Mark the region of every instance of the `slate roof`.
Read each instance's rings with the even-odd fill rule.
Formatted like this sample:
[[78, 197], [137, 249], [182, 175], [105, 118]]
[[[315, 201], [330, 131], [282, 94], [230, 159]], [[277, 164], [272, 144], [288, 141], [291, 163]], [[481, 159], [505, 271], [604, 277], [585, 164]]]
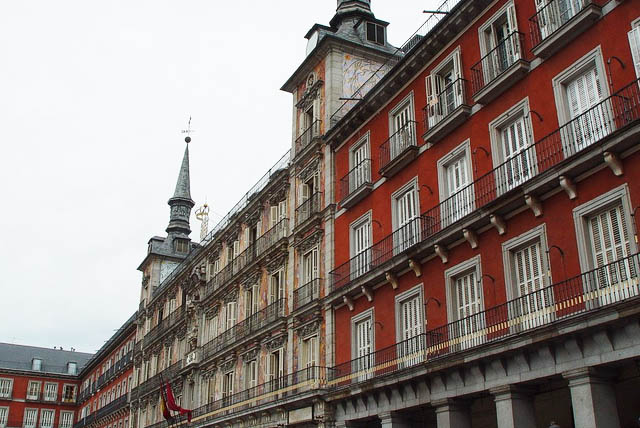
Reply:
[[[77, 374], [81, 369], [86, 363], [91, 358], [92, 354], [88, 353], [21, 345], [5, 343], [0, 343], [0, 370], [5, 369], [36, 372], [43, 373], [67, 374], [67, 363], [72, 362], [77, 363]], [[39, 357], [42, 361], [42, 369], [39, 371], [32, 371], [32, 360]]]

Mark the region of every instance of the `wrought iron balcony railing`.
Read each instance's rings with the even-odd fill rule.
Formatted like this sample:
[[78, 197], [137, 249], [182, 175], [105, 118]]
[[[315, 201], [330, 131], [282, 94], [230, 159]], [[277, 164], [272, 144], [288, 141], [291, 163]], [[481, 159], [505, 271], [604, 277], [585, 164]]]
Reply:
[[124, 407], [128, 404], [128, 397], [126, 393], [120, 397], [116, 399], [108, 404], [98, 409], [94, 414], [96, 420], [108, 415]]
[[355, 165], [340, 181], [338, 200], [343, 201], [348, 197], [363, 187], [368, 185], [372, 185], [371, 178], [371, 159], [365, 159]]
[[529, 330], [546, 326], [562, 320], [587, 314], [597, 309], [640, 297], [640, 254], [635, 254], [546, 287], [469, 316], [436, 328], [391, 346], [333, 367], [328, 373], [329, 379], [327, 383], [329, 388], [338, 388], [410, 368], [466, 350], [509, 338]]
[[154, 390], [158, 388], [161, 383], [161, 379], [164, 379], [166, 381], [170, 381], [175, 378], [178, 373], [182, 368], [183, 360], [181, 360], [168, 367], [154, 375], [139, 385], [136, 390], [138, 397], [133, 397], [136, 398], [141, 397]]
[[320, 289], [322, 282], [322, 278], [316, 278], [299, 287], [293, 291], [293, 309], [296, 310], [319, 298], [320, 294]]
[[321, 136], [321, 128], [322, 120], [316, 120], [296, 139], [296, 151], [295, 155], [298, 156], [302, 152], [304, 148], [311, 144], [314, 139]]
[[73, 424], [73, 428], [83, 428], [90, 425], [91, 424], [95, 421], [95, 413], [82, 418], [77, 422]]
[[320, 212], [322, 208], [322, 202], [323, 192], [316, 192], [307, 199], [307, 200], [301, 203], [296, 209], [296, 226], [303, 224], [307, 220], [314, 214]]
[[521, 32], [512, 32], [494, 48], [487, 53], [482, 59], [471, 67], [473, 89], [474, 95], [484, 88], [500, 76], [519, 60], [523, 58], [522, 40], [524, 36]]
[[534, 49], [546, 39], [553, 35], [559, 30], [565, 26], [577, 15], [588, 6], [600, 3], [599, 1], [589, 0], [550, 0], [529, 19], [530, 32], [532, 45]]
[[466, 104], [466, 98], [467, 80], [459, 78], [443, 87], [432, 99], [427, 101], [427, 105], [423, 109], [424, 125], [427, 132], [446, 119], [457, 109]]
[[483, 207], [567, 159], [577, 155], [583, 150], [602, 141], [615, 131], [640, 120], [640, 80], [635, 80], [612, 95], [533, 144], [527, 147], [438, 204], [426, 211], [422, 215], [339, 266], [330, 273], [330, 288], [332, 292], [387, 262], [396, 255], [457, 223], [479, 208]]
[[389, 164], [404, 153], [408, 149], [412, 147], [417, 148], [416, 127], [416, 121], [409, 121], [388, 138], [379, 148], [380, 154], [380, 170], [384, 170]]
[[144, 347], [148, 346], [156, 340], [169, 328], [175, 325], [179, 322], [184, 319], [184, 313], [183, 306], [179, 306], [165, 318], [162, 320], [154, 327], [144, 336], [143, 341]]
[[285, 315], [285, 299], [280, 299], [261, 310], [251, 315], [247, 318], [221, 333], [203, 345], [202, 358], [203, 361], [210, 356], [236, 344], [240, 340], [261, 329], [265, 328]]

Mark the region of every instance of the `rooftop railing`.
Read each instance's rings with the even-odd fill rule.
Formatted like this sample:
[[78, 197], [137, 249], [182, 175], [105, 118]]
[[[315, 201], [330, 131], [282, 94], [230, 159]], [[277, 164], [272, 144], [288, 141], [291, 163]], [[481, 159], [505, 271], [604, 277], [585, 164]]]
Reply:
[[322, 202], [323, 192], [316, 192], [307, 199], [307, 200], [303, 202], [297, 207], [295, 211], [296, 215], [296, 226], [300, 225], [309, 219], [312, 215], [317, 213], [321, 211], [322, 207]]
[[505, 37], [496, 47], [491, 50], [478, 62], [471, 67], [473, 88], [474, 95], [495, 80], [500, 76], [519, 60], [523, 58], [522, 42], [524, 37], [523, 33], [517, 32], [512, 32]]
[[501, 340], [566, 319], [590, 313], [600, 308], [640, 296], [640, 253], [620, 259], [576, 276], [540, 289], [504, 303], [428, 331], [388, 347], [333, 367], [329, 372], [328, 388], [341, 387], [404, 370], [463, 351]]
[[380, 169], [383, 169], [391, 162], [404, 152], [408, 147], [417, 147], [416, 128], [416, 121], [409, 121], [405, 124], [393, 134], [380, 146]]
[[313, 140], [321, 135], [321, 130], [322, 120], [316, 120], [304, 131], [300, 135], [295, 141], [296, 145], [296, 151], [295, 156], [298, 156], [304, 148], [311, 144]]
[[202, 358], [203, 362], [207, 358], [229, 347], [234, 345], [240, 340], [259, 330], [265, 328], [284, 316], [285, 312], [285, 299], [280, 299], [232, 326], [203, 345]]
[[640, 80], [635, 80], [562, 126], [503, 162], [493, 169], [426, 211], [422, 215], [337, 267], [330, 274], [330, 290], [335, 291], [383, 264], [412, 246], [428, 239], [514, 189], [524, 184], [534, 177], [601, 141], [615, 131], [640, 120]]

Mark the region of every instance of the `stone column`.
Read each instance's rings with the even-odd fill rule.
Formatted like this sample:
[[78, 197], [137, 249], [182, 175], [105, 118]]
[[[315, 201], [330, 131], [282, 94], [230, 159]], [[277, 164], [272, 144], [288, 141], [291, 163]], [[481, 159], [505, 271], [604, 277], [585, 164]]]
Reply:
[[620, 428], [620, 424], [618, 414], [614, 389], [609, 381], [593, 367], [587, 367], [579, 369], [571, 370], [562, 374], [567, 380], [568, 378], [572, 401], [574, 422], [576, 427], [585, 428]]
[[437, 428], [471, 428], [471, 422], [470, 413], [468, 407], [465, 403], [448, 399], [433, 401], [432, 405], [436, 408]]
[[490, 392], [494, 397], [495, 402], [498, 428], [536, 428], [535, 413], [532, 397], [527, 395], [525, 391], [512, 385], [508, 385], [490, 390]]
[[378, 415], [381, 421], [381, 428], [411, 428], [410, 422], [395, 412], [383, 412]]

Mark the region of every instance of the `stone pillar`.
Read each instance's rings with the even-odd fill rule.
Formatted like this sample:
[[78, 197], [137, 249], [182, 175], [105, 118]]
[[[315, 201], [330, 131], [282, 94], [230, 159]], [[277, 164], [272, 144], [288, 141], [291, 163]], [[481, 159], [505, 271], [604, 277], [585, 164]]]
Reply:
[[469, 409], [465, 403], [448, 399], [433, 401], [432, 405], [436, 408], [437, 428], [471, 428], [471, 421]]
[[574, 422], [576, 427], [585, 428], [620, 428], [620, 424], [618, 414], [614, 389], [609, 381], [593, 367], [584, 367], [586, 368], [576, 369], [563, 373], [563, 376], [568, 379], [572, 402]]
[[498, 428], [536, 428], [535, 413], [532, 397], [527, 395], [525, 391], [512, 385], [508, 385], [490, 390], [491, 394], [494, 395], [494, 399], [496, 408], [497, 424]]
[[395, 412], [383, 412], [378, 415], [381, 421], [381, 428], [411, 428], [410, 422], [405, 419]]

